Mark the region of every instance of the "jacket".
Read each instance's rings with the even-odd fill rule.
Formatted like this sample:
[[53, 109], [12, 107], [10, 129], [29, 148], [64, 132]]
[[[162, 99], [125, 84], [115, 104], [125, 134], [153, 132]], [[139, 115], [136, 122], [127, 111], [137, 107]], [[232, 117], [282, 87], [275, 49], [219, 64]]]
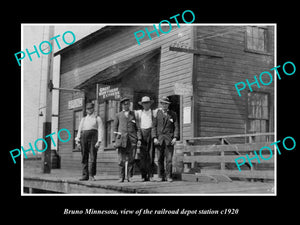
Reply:
[[119, 147], [126, 148], [128, 140], [131, 142], [131, 145], [136, 145], [138, 138], [140, 141], [141, 137], [141, 134], [136, 123], [137, 123], [134, 112], [129, 110], [128, 119], [125, 115], [125, 111], [122, 111], [117, 114], [116, 115], [113, 126], [113, 131], [114, 133], [113, 138], [113, 142], [115, 142], [116, 147]]
[[179, 133], [177, 115], [174, 111], [169, 110], [167, 111], [167, 115], [165, 116], [162, 110], [158, 110], [156, 117], [154, 117], [152, 131], [152, 136], [153, 138], [157, 138], [160, 144], [162, 145], [163, 141], [165, 141], [166, 145], [170, 145], [173, 138], [179, 139]]

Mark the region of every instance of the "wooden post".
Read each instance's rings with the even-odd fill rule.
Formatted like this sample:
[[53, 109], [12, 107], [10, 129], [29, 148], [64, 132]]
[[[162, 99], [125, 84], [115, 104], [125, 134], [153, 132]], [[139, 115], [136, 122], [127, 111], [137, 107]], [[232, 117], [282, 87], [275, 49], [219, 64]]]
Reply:
[[177, 115], [179, 119], [180, 123], [179, 125], [180, 129], [180, 140], [183, 140], [183, 106], [184, 108], [183, 104], [184, 105], [183, 101], [184, 103], [183, 99], [184, 97], [185, 96], [181, 95], [179, 97], [179, 111], [180, 111], [179, 115]]
[[[253, 143], [253, 136], [249, 136], [249, 143]], [[250, 170], [251, 172], [254, 171], [254, 165], [252, 165], [251, 167], [250, 165]], [[252, 154], [252, 150], [249, 154], [250, 158], [252, 158], [253, 152]], [[249, 180], [252, 182], [254, 182], [254, 179], [252, 178]]]
[[107, 128], [108, 129], [106, 121], [108, 120], [107, 115], [107, 106], [108, 108], [107, 100], [105, 100], [103, 105], [104, 107], [104, 111], [103, 126], [104, 131], [103, 134], [103, 139], [104, 147], [108, 147], [109, 145], [109, 143], [107, 143], [107, 134], [111, 133], [110, 132], [106, 132]]
[[[46, 105], [45, 120], [43, 124], [43, 139], [46, 140], [47, 146], [47, 149], [43, 152], [42, 157], [42, 172], [45, 173], [50, 173], [51, 171], [51, 141], [50, 137], [46, 138], [47, 135], [51, 134], [52, 111], [52, 90], [50, 87], [51, 82], [52, 84], [53, 76], [53, 49], [49, 55], [48, 53], [48, 58], [46, 86], [45, 90], [46, 92]], [[50, 40], [54, 35], [54, 26], [49, 26], [49, 38], [51, 46], [53, 46], [53, 40], [54, 39]], [[44, 143], [43, 144], [43, 149], [45, 149], [46, 147]]]
[[[221, 153], [220, 154], [222, 159], [221, 164], [221, 171], [224, 172], [225, 168], [224, 155], [225, 155], [224, 152], [223, 148], [221, 148]], [[221, 145], [224, 145], [224, 140], [225, 139], [221, 138]]]
[[96, 100], [95, 105], [96, 111], [96, 115], [99, 116], [99, 101], [98, 103], [99, 97], [99, 85], [97, 82], [96, 87]]
[[184, 171], [183, 157], [184, 153], [185, 145], [184, 143], [176, 143], [176, 145], [174, 147], [173, 165], [173, 175], [175, 179], [181, 179], [181, 175]]

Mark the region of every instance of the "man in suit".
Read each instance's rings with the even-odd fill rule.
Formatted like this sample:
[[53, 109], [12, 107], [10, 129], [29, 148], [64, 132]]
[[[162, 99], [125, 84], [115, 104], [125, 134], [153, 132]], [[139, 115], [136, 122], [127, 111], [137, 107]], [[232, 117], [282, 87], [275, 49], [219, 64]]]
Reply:
[[123, 98], [120, 102], [122, 106], [123, 110], [116, 115], [114, 122], [113, 129], [114, 133], [112, 142], [113, 142], [115, 147], [118, 149], [119, 167], [119, 174], [120, 178], [119, 182], [124, 182], [125, 176], [125, 172], [126, 164], [127, 162], [127, 176], [126, 178], [129, 183], [130, 181], [130, 172], [132, 169], [134, 161], [134, 155], [138, 140], [140, 145], [141, 136], [136, 123], [135, 113], [129, 109], [130, 105], [130, 98]]
[[[174, 149], [174, 145], [179, 137], [178, 123], [177, 116], [175, 112], [168, 109], [171, 102], [168, 97], [163, 97], [160, 101], [162, 109], [157, 111], [156, 117], [154, 117], [152, 131], [152, 136], [154, 139], [154, 143], [156, 146], [158, 157], [158, 175], [161, 179], [161, 181], [165, 181], [167, 177], [167, 181], [172, 182], [172, 160]], [[166, 169], [164, 166], [164, 162], [166, 159]]]

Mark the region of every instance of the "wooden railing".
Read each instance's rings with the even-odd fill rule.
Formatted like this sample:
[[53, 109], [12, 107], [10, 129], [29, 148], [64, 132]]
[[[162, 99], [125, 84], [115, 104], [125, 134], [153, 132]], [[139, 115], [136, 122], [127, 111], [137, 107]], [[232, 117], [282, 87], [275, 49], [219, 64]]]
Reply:
[[[185, 143], [176, 147], [175, 158], [175, 169], [177, 173], [190, 174], [224, 175], [230, 178], [269, 179], [274, 179], [274, 146], [269, 145], [274, 141], [269, 137], [274, 136], [274, 133], [256, 133], [254, 134], [249, 134], [206, 137], [198, 137], [187, 139]], [[246, 153], [251, 159], [254, 155], [255, 150], [258, 156], [266, 159], [270, 157], [270, 152], [267, 150], [263, 150], [261, 156], [259, 155], [259, 151], [263, 146], [268, 146], [272, 149], [273, 157], [267, 160], [261, 159], [259, 164], [256, 158], [251, 161], [252, 166], [247, 162]], [[235, 159], [242, 156], [246, 157], [246, 163], [241, 167], [241, 171], [238, 170]], [[243, 143], [231, 144], [230, 138], [248, 138], [250, 143]], [[218, 141], [217, 143], [208, 145], [202, 145], [196, 144], [196, 141], [209, 141], [214, 140]], [[255, 142], [255, 137], [265, 137], [265, 141], [261, 142]]]

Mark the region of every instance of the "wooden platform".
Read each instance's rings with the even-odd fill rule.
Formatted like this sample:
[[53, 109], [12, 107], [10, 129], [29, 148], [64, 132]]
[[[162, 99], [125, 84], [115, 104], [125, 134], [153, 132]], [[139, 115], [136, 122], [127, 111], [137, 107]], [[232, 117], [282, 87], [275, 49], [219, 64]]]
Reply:
[[[241, 194], [257, 195], [261, 194], [268, 195], [274, 195], [273, 183], [239, 181], [225, 182], [207, 182], [204, 180], [196, 182], [184, 181], [162, 182], [157, 181], [147, 182], [142, 182], [140, 176], [134, 176], [131, 182], [117, 183], [118, 177], [114, 176], [102, 175], [100, 174], [96, 176], [96, 181], [79, 181], [80, 175], [80, 171], [72, 171], [60, 169], [52, 169], [51, 174], [44, 174], [37, 168], [24, 168], [23, 187], [31, 193], [44, 193], [53, 194], [51, 193], [78, 194], [108, 194], [112, 195], [117, 194], [164, 194], [206, 194], [213, 195], [217, 194], [224, 195], [232, 194], [243, 195]], [[24, 193], [25, 196], [28, 193]]]

